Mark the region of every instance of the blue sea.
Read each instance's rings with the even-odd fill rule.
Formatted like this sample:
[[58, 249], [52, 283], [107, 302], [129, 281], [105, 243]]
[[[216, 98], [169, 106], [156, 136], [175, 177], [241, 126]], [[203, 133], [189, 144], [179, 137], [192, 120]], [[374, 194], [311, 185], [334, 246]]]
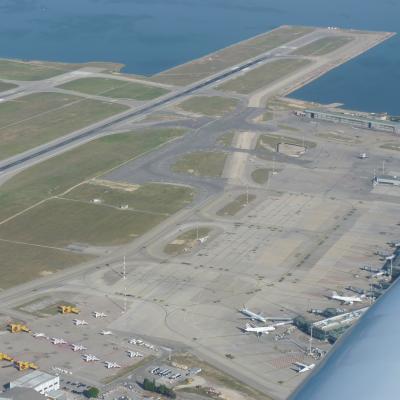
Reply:
[[[394, 0], [176, 0], [0, 0], [0, 57], [71, 62], [100, 61], [111, 61], [125, 64], [125, 72], [150, 75], [198, 57], [283, 24], [330, 26], [373, 30], [400, 31], [400, 1]], [[294, 93], [293, 97], [325, 103], [340, 102], [349, 108], [377, 112], [383, 111], [400, 115], [400, 37], [397, 36], [342, 66]]]

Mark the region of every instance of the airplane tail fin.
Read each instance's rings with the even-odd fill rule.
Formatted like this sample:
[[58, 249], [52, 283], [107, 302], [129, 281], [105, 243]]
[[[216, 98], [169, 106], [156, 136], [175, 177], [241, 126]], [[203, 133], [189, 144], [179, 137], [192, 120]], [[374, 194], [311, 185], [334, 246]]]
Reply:
[[246, 323], [245, 327], [246, 329], [250, 329], [251, 327], [252, 326], [248, 323]]
[[337, 296], [338, 295], [336, 291], [332, 291], [332, 296]]

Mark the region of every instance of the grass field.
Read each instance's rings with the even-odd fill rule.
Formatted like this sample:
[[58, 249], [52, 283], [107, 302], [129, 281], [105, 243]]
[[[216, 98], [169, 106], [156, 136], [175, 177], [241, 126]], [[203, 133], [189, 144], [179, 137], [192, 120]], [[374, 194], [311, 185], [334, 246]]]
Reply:
[[273, 83], [280, 79], [300, 70], [311, 63], [311, 60], [299, 59], [281, 59], [269, 62], [262, 66], [252, 70], [241, 76], [220, 85], [216, 88], [226, 91], [230, 91], [243, 94], [248, 94]]
[[352, 41], [352, 37], [340, 36], [338, 37], [328, 37], [319, 39], [311, 43], [296, 50], [291, 54], [306, 56], [322, 56], [334, 51]]
[[269, 121], [273, 119], [273, 115], [274, 115], [272, 111], [265, 111], [262, 115], [262, 116], [261, 120], [265, 122], [265, 121]]
[[33, 94], [19, 98], [17, 100], [0, 103], [0, 140], [2, 144], [0, 148], [0, 158], [9, 157], [67, 134], [126, 110], [127, 107], [116, 104], [56, 93]]
[[238, 196], [231, 202], [227, 204], [222, 208], [215, 213], [220, 216], [234, 216], [240, 211], [248, 204], [252, 201], [257, 197], [253, 194], [248, 194], [248, 195], [245, 193]]
[[259, 168], [261, 169], [257, 169], [252, 172], [251, 176], [254, 182], [258, 184], [264, 184], [268, 181], [269, 177], [272, 172], [272, 169], [266, 168]]
[[[73, 244], [79, 244], [97, 246], [110, 246], [124, 244], [143, 234], [191, 202], [193, 198], [193, 190], [187, 187], [164, 184], [146, 184], [133, 191], [125, 191], [108, 187], [91, 184], [84, 184], [72, 190], [64, 197], [53, 198], [0, 225], [0, 239], [53, 247], [61, 249]], [[105, 200], [99, 204], [91, 202], [94, 196]], [[122, 203], [127, 203], [131, 207], [127, 209], [119, 208]]]
[[141, 101], [150, 100], [161, 96], [169, 92], [168, 90], [159, 87], [142, 84], [140, 83], [114, 79], [93, 77], [91, 78], [83, 78], [72, 81], [60, 86], [60, 88], [71, 90], [86, 94], [99, 95], [107, 97], [116, 98], [132, 99]]
[[119, 209], [106, 206], [62, 199], [51, 199], [0, 226], [0, 238], [62, 248], [77, 243], [98, 246], [105, 246], [120, 245], [128, 242], [141, 235], [161, 222], [166, 216]]
[[16, 285], [45, 275], [49, 273], [55, 272], [88, 260], [91, 258], [90, 256], [77, 254], [60, 250], [46, 248], [21, 244], [18, 244], [0, 241], [0, 260], [2, 276], [0, 283], [0, 289], [6, 289]]
[[196, 96], [198, 97], [193, 97], [177, 105], [180, 108], [185, 111], [195, 113], [201, 114], [209, 116], [222, 116], [226, 114], [235, 110], [239, 100], [217, 96], [208, 97], [204, 96]]
[[235, 134], [234, 132], [227, 132], [220, 136], [217, 140], [217, 144], [228, 147], [231, 146], [232, 146], [232, 144]]
[[313, 28], [290, 26], [283, 26], [274, 30], [223, 49], [194, 61], [168, 70], [152, 77], [154, 81], [180, 85], [187, 85], [192, 83], [249, 59], [301, 37], [313, 31]]
[[170, 140], [183, 135], [184, 130], [173, 128], [150, 129], [133, 133], [125, 133], [107, 136], [93, 141], [32, 167], [20, 173], [2, 185], [0, 193], [0, 221], [36, 203], [52, 196], [60, 195], [68, 189], [86, 180], [102, 174], [106, 171], [157, 147]]
[[172, 170], [175, 172], [192, 174], [197, 176], [220, 177], [223, 171], [227, 155], [227, 154], [220, 152], [194, 152], [184, 156], [180, 159], [172, 166]]
[[0, 82], [0, 92], [3, 92], [17, 87], [17, 85], [1, 81]]
[[102, 68], [108, 71], [119, 71], [123, 65], [114, 63], [104, 62], [93, 62], [82, 64], [73, 64], [52, 62], [26, 61], [0, 59], [0, 79], [27, 81], [33, 81], [46, 79], [74, 70], [87, 66], [92, 66]]
[[204, 227], [200, 227], [193, 229], [189, 230], [176, 237], [173, 242], [170, 243], [165, 246], [164, 251], [167, 254], [172, 255], [176, 255], [184, 253], [186, 249], [192, 249], [196, 244], [197, 239], [207, 236], [210, 232], [212, 228]]
[[48, 63], [32, 62], [26, 62], [10, 60], [0, 60], [0, 78], [3, 79], [13, 80], [30, 81], [41, 80], [49, 78], [63, 73], [68, 71], [67, 67], [63, 68], [61, 64], [57, 67], [54, 63], [53, 66], [46, 64]]
[[150, 183], [143, 185], [133, 190], [125, 190], [112, 188], [103, 184], [98, 184], [88, 183], [77, 187], [62, 197], [89, 203], [94, 199], [100, 199], [102, 205], [106, 205], [119, 208], [122, 205], [127, 205], [129, 209], [142, 212], [160, 214], [166, 216], [171, 215], [192, 202], [194, 193], [188, 187], [165, 184]]

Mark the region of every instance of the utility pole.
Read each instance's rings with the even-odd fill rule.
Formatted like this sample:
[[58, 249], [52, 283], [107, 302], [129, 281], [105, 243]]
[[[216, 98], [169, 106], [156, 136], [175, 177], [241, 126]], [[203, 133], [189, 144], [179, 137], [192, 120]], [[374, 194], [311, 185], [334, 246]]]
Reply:
[[275, 175], [276, 174], [275, 169], [275, 156], [273, 156], [273, 162], [272, 175]]
[[126, 313], [127, 309], [127, 293], [126, 276], [126, 258], [124, 255], [123, 262], [123, 272], [124, 290], [124, 304], [123, 313]]
[[313, 331], [313, 325], [311, 325], [310, 333], [309, 348], [309, 355], [312, 355], [312, 347]]

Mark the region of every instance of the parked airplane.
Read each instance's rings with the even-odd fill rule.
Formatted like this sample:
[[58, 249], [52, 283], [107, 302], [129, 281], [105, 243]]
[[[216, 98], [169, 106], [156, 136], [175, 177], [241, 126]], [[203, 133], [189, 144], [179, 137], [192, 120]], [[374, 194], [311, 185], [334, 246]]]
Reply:
[[99, 357], [98, 359], [95, 355], [89, 354], [84, 354], [82, 357], [85, 362], [90, 362], [99, 361]]
[[293, 363], [295, 364], [297, 368], [297, 372], [300, 373], [301, 373], [312, 370], [315, 366], [315, 364], [310, 364], [308, 365], [298, 362]]
[[265, 323], [267, 322], [267, 318], [266, 318], [260, 314], [253, 312], [245, 307], [244, 307], [238, 311], [253, 321], [255, 321], [255, 320], [260, 322]]
[[109, 362], [107, 361], [105, 362], [106, 368], [110, 369], [111, 368], [120, 368], [122, 367], [118, 364], [114, 362]]
[[86, 350], [88, 349], [82, 345], [71, 344], [71, 347], [74, 352]]
[[392, 254], [388, 251], [384, 251], [378, 250], [374, 253], [377, 255], [381, 257], [385, 257], [385, 258], [391, 255]]
[[97, 318], [103, 318], [107, 317], [107, 314], [106, 314], [102, 312], [98, 312], [94, 311], [93, 314], [94, 317]]
[[270, 326], [256, 327], [251, 325], [247, 323], [244, 329], [245, 332], [250, 332], [254, 333], [258, 336], [260, 336], [263, 334], [270, 334], [268, 333], [275, 330], [275, 326]]
[[380, 269], [374, 268], [370, 266], [365, 266], [361, 267], [361, 270], [368, 271], [366, 272], [376, 273], [380, 271]]
[[41, 337], [45, 338], [49, 338], [43, 333], [35, 333], [32, 335], [36, 338], [43, 338]]
[[204, 237], [198, 239], [198, 240], [200, 244], [204, 244], [208, 239], [208, 236], [204, 236]]
[[363, 297], [361, 296], [342, 296], [338, 295], [336, 291], [333, 291], [331, 296], [330, 297], [331, 299], [341, 301], [343, 305], [344, 304], [352, 305], [355, 302], [361, 302], [363, 301]]
[[368, 277], [371, 278], [378, 278], [382, 276], [384, 276], [388, 274], [387, 271], [383, 270], [380, 270], [378, 271]]
[[140, 352], [127, 351], [129, 357], [132, 358], [139, 357], [139, 358], [143, 357], [143, 354], [139, 353]]
[[102, 335], [113, 335], [112, 331], [109, 331], [103, 330], [99, 333]]
[[73, 322], [76, 326], [80, 326], [87, 325], [89, 324], [84, 320], [74, 319]]
[[51, 338], [51, 343], [55, 344], [56, 345], [61, 344], [65, 344], [68, 342], [61, 338]]
[[144, 345], [144, 341], [140, 339], [132, 338], [129, 340], [129, 344], [132, 344], [142, 346]]
[[288, 323], [292, 323], [292, 318], [286, 317], [264, 317], [263, 315], [255, 313], [245, 307], [244, 307], [238, 311], [253, 321], [257, 320], [258, 321], [264, 323], [268, 321], [285, 321]]

